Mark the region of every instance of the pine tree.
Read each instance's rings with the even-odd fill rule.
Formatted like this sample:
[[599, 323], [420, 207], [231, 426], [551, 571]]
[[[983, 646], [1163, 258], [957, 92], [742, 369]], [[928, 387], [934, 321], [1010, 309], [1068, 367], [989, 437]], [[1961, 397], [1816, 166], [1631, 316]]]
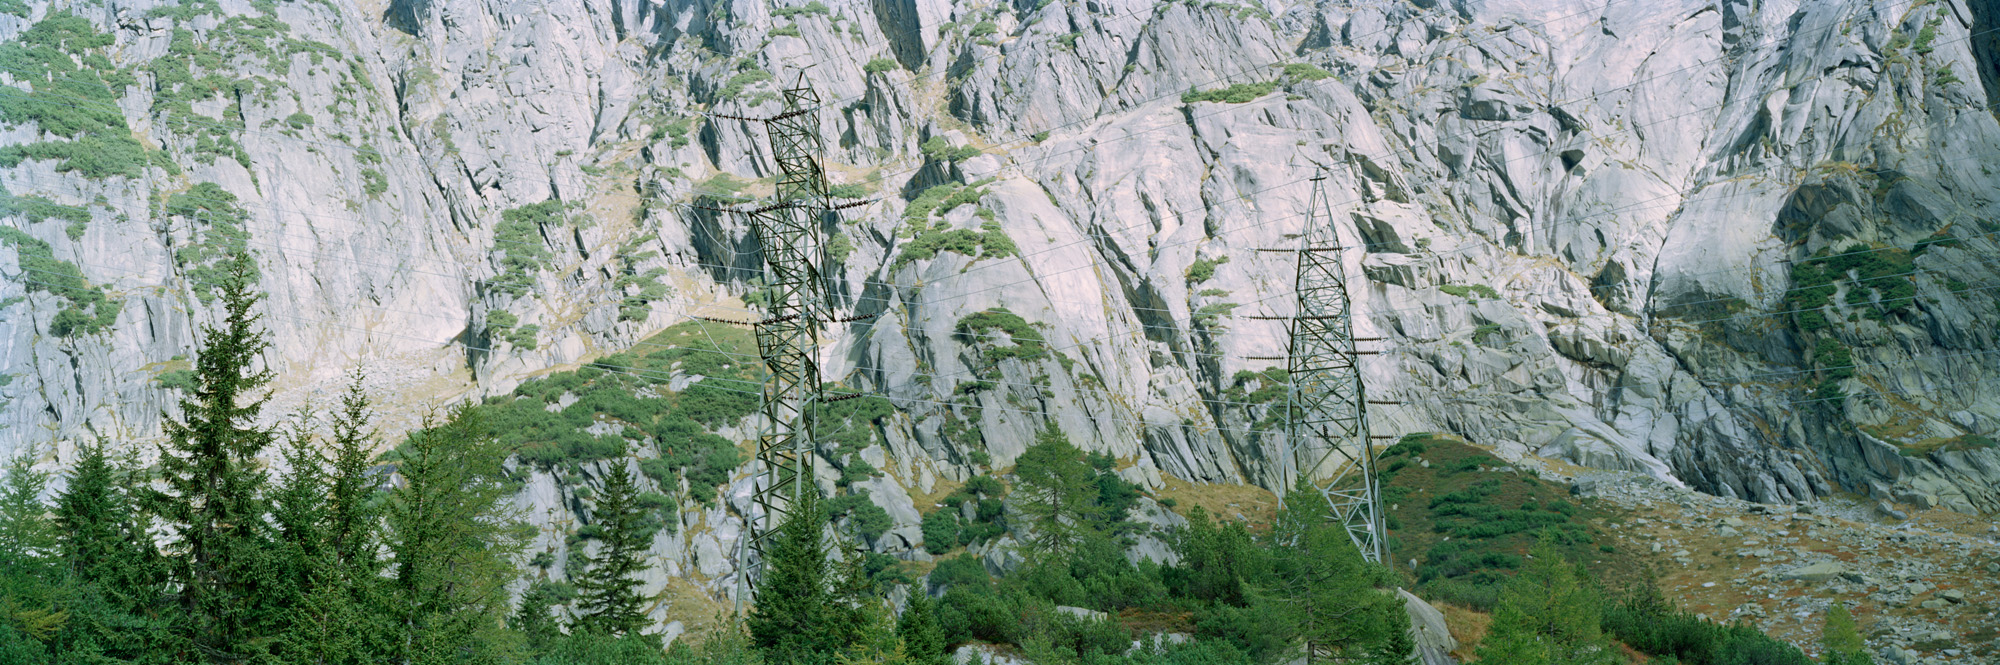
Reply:
[[952, 658], [946, 649], [947, 645], [929, 598], [921, 589], [912, 589], [911, 595], [897, 626], [897, 634], [902, 640], [904, 653], [910, 665], [950, 665]]
[[1021, 512], [1031, 520], [1035, 528], [1035, 544], [1040, 553], [1051, 555], [1066, 553], [1095, 514], [1097, 490], [1094, 484], [1094, 472], [1084, 458], [1084, 454], [1069, 442], [1060, 430], [1051, 427], [1038, 435], [1036, 444], [1026, 449], [1016, 461], [1017, 488], [1014, 494]]
[[787, 515], [769, 549], [764, 572], [748, 622], [752, 641], [764, 654], [765, 662], [773, 665], [820, 664], [833, 662], [840, 650], [855, 642], [861, 628], [862, 614], [835, 591], [838, 581], [828, 558], [829, 552], [823, 529], [826, 519], [817, 494], [808, 487]]
[[1836, 602], [1827, 610], [1822, 637], [1824, 651], [1823, 662], [1827, 665], [1873, 665], [1873, 661], [1849, 611], [1844, 605]]
[[61, 650], [71, 654], [88, 654], [111, 659], [131, 659], [162, 650], [166, 625], [155, 617], [163, 590], [158, 583], [164, 571], [150, 536], [136, 519], [133, 501], [123, 488], [131, 480], [108, 460], [102, 441], [80, 447], [81, 455], [55, 509], [60, 557], [74, 591], [75, 616], [61, 636]]
[[402, 485], [390, 493], [386, 514], [387, 544], [394, 557], [388, 602], [395, 624], [388, 660], [405, 665], [497, 662], [507, 642], [500, 633], [501, 618], [508, 608], [506, 584], [518, 574], [509, 560], [518, 547], [518, 528], [504, 508], [510, 494], [501, 466], [508, 453], [495, 443], [473, 406], [459, 405], [443, 421], [413, 433], [396, 455]]
[[653, 531], [638, 500], [638, 493], [626, 460], [620, 458], [609, 462], [593, 518], [603, 531], [596, 555], [590, 558], [587, 570], [577, 582], [582, 614], [577, 624], [581, 630], [614, 635], [634, 634], [647, 623], [638, 589], [641, 583], [632, 576], [643, 569], [642, 557], [649, 548]]
[[1482, 661], [1527, 665], [1607, 665], [1623, 660], [1600, 630], [1600, 601], [1557, 547], [1552, 533], [1544, 533], [1522, 571], [1504, 586], [1488, 632], [1477, 651]]
[[273, 597], [266, 590], [270, 536], [262, 496], [265, 479], [255, 457], [274, 440], [272, 431], [255, 423], [266, 400], [254, 394], [271, 379], [270, 371], [253, 369], [253, 361], [269, 344], [257, 327], [260, 316], [250, 312], [261, 296], [251, 290], [255, 266], [246, 254], [237, 254], [227, 261], [220, 297], [224, 317], [223, 326], [203, 325], [193, 396], [181, 399], [182, 419], [163, 414], [168, 441], [160, 452], [160, 471], [167, 490], [151, 493], [149, 502], [179, 537], [171, 565], [185, 619], [181, 632], [203, 659], [225, 661], [240, 660], [267, 646], [271, 627], [281, 613], [265, 605]]

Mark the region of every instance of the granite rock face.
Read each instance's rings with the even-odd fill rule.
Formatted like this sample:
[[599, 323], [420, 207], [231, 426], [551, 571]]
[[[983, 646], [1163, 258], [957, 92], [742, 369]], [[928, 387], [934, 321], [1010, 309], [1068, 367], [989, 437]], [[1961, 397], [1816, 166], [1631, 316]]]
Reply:
[[[841, 316], [876, 315], [828, 331], [826, 378], [890, 397], [901, 410], [883, 434], [888, 487], [870, 493], [895, 520], [879, 551], [922, 554], [910, 494], [971, 473], [974, 451], [1004, 469], [1043, 429], [1180, 480], [1284, 486], [1283, 440], [1272, 419], [1286, 344], [1283, 316], [1291, 312], [1292, 254], [1257, 250], [1295, 246], [1318, 164], [1344, 241], [1358, 336], [1383, 338], [1364, 369], [1377, 433], [1445, 432], [1501, 450], [1641, 473], [1720, 496], [1786, 504], [1845, 490], [1915, 506], [1988, 513], [2000, 510], [2000, 296], [2000, 119], [2000, 6], [1991, 0], [1599, 3], [1564, 0], [1445, 0], [1409, 4], [897, 1], [398, 2], [382, 10], [347, 2], [277, 4], [282, 39], [244, 29], [263, 5], [225, 3], [220, 13], [176, 12], [144, 0], [76, 10], [106, 41], [75, 53], [104, 58], [103, 109], [156, 158], [111, 175], [51, 157], [0, 161], [7, 191], [84, 212], [83, 223], [9, 203], [4, 220], [121, 306], [109, 325], [82, 329], [31, 241], [0, 244], [0, 453], [30, 452], [45, 466], [72, 462], [77, 442], [103, 436], [146, 452], [176, 394], [166, 386], [215, 312], [204, 298], [201, 252], [238, 242], [258, 258], [277, 381], [272, 416], [331, 399], [349, 368], [367, 367], [390, 434], [413, 428], [429, 407], [506, 391], [533, 375], [626, 348], [691, 314], [752, 319], [761, 252], [742, 220], [688, 206], [770, 194], [775, 168], [760, 123], [720, 117], [776, 114], [779, 87], [805, 72], [823, 103], [815, 113], [832, 179], [877, 201], [845, 212], [829, 281]], [[683, 510], [684, 531], [656, 543], [672, 570], [726, 594], [748, 494], [744, 467], [719, 508]], [[550, 527], [581, 517], [569, 488], [531, 483], [521, 500]], [[0, 14], [0, 42], [15, 43], [68, 4], [35, 1], [26, 17]], [[64, 143], [31, 118], [0, 121], [0, 144]], [[1004, 308], [1024, 327], [962, 328], [967, 316]], [[4, 72], [0, 84], [56, 95], [51, 79]], [[192, 94], [184, 71], [228, 85], [233, 94]]]

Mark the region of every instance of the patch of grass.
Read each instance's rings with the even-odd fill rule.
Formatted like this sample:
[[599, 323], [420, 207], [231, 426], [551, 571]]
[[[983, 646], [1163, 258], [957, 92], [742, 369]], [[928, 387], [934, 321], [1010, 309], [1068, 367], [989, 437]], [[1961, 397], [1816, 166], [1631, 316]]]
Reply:
[[[113, 36], [97, 32], [88, 20], [66, 13], [54, 13], [0, 47], [0, 67], [8, 71], [16, 84], [0, 87], [0, 121], [12, 126], [34, 125], [45, 135], [61, 138], [0, 147], [0, 167], [15, 167], [25, 160], [55, 160], [57, 171], [77, 173], [87, 178], [100, 179], [115, 176], [140, 177], [145, 167], [161, 160], [137, 142], [123, 116], [116, 91], [134, 83], [130, 73], [116, 67], [99, 51], [113, 44]], [[15, 87], [26, 84], [31, 90]]]
[[1286, 78], [1296, 81], [1317, 81], [1332, 77], [1332, 74], [1317, 66], [1307, 63], [1291, 63], [1284, 67], [1283, 74]]
[[1915, 458], [1925, 457], [1934, 452], [1946, 452], [1987, 450], [2000, 448], [2000, 443], [1987, 436], [1975, 434], [1967, 434], [1956, 437], [1928, 439], [1917, 443], [1899, 446], [1899, 453], [1904, 456]]
[[774, 76], [770, 72], [760, 69], [750, 69], [734, 74], [716, 94], [716, 99], [732, 99], [740, 96], [747, 87], [759, 83], [773, 80]]
[[499, 273], [486, 285], [495, 291], [517, 297], [527, 294], [533, 282], [532, 274], [548, 267], [554, 255], [549, 249], [546, 237], [551, 227], [559, 229], [568, 225], [567, 206], [563, 201], [551, 200], [502, 211], [500, 223], [495, 228], [494, 252], [499, 254]]
[[943, 136], [934, 136], [920, 146], [922, 153], [929, 159], [934, 161], [956, 163], [979, 155], [983, 152], [976, 147], [968, 146], [952, 147]]
[[374, 169], [362, 169], [361, 174], [364, 186], [364, 193], [371, 198], [386, 192], [388, 186], [386, 177], [381, 171]]
[[797, 26], [790, 25], [776, 27], [769, 31], [768, 36], [773, 37], [800, 37], [801, 33]]

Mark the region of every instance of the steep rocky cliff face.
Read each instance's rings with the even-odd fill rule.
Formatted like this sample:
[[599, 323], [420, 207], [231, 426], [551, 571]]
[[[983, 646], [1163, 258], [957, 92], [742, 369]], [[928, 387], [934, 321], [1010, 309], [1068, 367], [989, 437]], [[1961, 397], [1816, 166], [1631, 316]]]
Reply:
[[[889, 551], [909, 552], [921, 535], [907, 494], [968, 473], [978, 452], [1002, 468], [1046, 427], [1132, 463], [1134, 479], [1280, 485], [1283, 443], [1273, 421], [1286, 331], [1291, 295], [1292, 255], [1256, 250], [1294, 246], [1319, 164], [1347, 252], [1358, 336], [1384, 338], [1366, 373], [1376, 433], [1447, 432], [1506, 451], [1648, 473], [1716, 495], [1783, 504], [1844, 491], [1966, 512], [2000, 511], [2000, 237], [2000, 5], [1988, 0], [1892, 2], [1627, 2], [1421, 0], [1405, 3], [987, 2], [333, 2], [0, 2], [0, 181], [9, 191], [0, 247], [0, 452], [34, 450], [43, 464], [66, 464], [77, 441], [106, 436], [145, 453], [210, 309], [211, 263], [236, 248], [258, 257], [281, 411], [326, 398], [347, 368], [366, 366], [392, 432], [413, 426], [428, 404], [504, 393], [537, 374], [628, 348], [691, 316], [754, 319], [762, 255], [741, 220], [691, 207], [769, 194], [773, 166], [760, 124], [705, 115], [769, 115], [802, 70], [824, 102], [817, 114], [834, 183], [876, 200], [835, 224], [833, 289], [841, 315], [879, 315], [831, 330], [826, 379], [887, 397], [896, 407], [867, 456], [890, 474], [872, 494], [898, 522]], [[728, 505], [682, 513], [690, 529], [661, 537], [656, 553], [723, 591], [740, 522]], [[568, 484], [538, 473], [521, 499], [534, 515], [568, 514]], [[747, 440], [754, 417], [718, 431]]]

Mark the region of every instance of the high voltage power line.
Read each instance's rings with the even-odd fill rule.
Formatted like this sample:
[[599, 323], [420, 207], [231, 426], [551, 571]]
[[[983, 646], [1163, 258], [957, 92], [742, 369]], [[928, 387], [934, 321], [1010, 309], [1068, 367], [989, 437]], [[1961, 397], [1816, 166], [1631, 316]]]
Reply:
[[[1856, 363], [1846, 365], [1833, 365], [1821, 368], [1764, 372], [1742, 377], [1701, 379], [1708, 382], [1721, 383], [1743, 382], [1753, 378], [1812, 375], [1827, 371], [1896, 365], [1901, 363]], [[980, 367], [971, 367], [968, 372], [956, 373], [932, 372], [910, 372], [910, 376], [918, 376], [955, 381], [965, 379], [986, 381], [992, 384], [1036, 389], [1045, 393], [1047, 389], [1035, 384], [979, 378]], [[1067, 345], [1045, 347], [1050, 353], [1086, 348], [1096, 343], [1113, 341], [1125, 334], [1087, 338]], [[354, 305], [353, 308], [455, 321], [461, 321], [462, 317], [443, 315], [428, 315], [368, 305]], [[1401, 346], [1389, 350], [1390, 353], [1410, 353], [1443, 340], [1410, 340], [1406, 338]], [[1746, 313], [1715, 321], [1772, 318], [1791, 314], [1797, 311]], [[2000, 291], [2000, 282], [1949, 292], [1954, 294], [1981, 293]], [[697, 352], [735, 357], [747, 361], [758, 360], [759, 356], [721, 351], [718, 349], [691, 349]], [[1265, 404], [1204, 398], [1202, 402], [1222, 406], [1261, 406]], [[1949, 358], [1979, 356], [2000, 351], [1991, 350], [1942, 355], [1930, 354], [1921, 357]], [[1109, 389], [1092, 389], [1079, 385], [1074, 388], [1080, 393], [1096, 393], [1109, 400], [1118, 396]], [[851, 371], [870, 373], [890, 372], [893, 368], [856, 365]], [[633, 348], [689, 348], [643, 341], [633, 343]], [[1229, 354], [1186, 351], [1181, 354], [1197, 357], [1228, 358]], [[747, 324], [751, 322], [722, 320], [709, 317], [691, 316], [713, 322]], [[999, 339], [1001, 335], [971, 335], [981, 339]], [[54, 281], [28, 280], [33, 283], [53, 285]], [[32, 268], [22, 267], [23, 272], [48, 272]], [[68, 277], [58, 273], [46, 273], [60, 277]], [[149, 288], [167, 288], [164, 284]], [[1903, 299], [1885, 299], [1884, 303]], [[1139, 335], [1140, 331], [1131, 331], [1132, 336]]]
[[[1909, 361], [1868, 363], [1793, 372], [1775, 372], [1739, 377], [1703, 378], [1704, 383], [1727, 385], [1770, 376], [1805, 375], [1838, 369], [1906, 366], [1925, 359], [1973, 357], [2000, 353], [2000, 349], [1937, 356], [1936, 354], [1912, 354]], [[310, 324], [315, 327], [335, 327], [376, 335], [435, 343], [440, 340], [335, 323], [330, 319], [267, 313], [268, 316]], [[1038, 416], [1046, 414], [1042, 411], [971, 405], [953, 401], [891, 396], [877, 393], [868, 393], [906, 404], [922, 404], [943, 407], [962, 407]], [[1427, 399], [1409, 396], [1398, 397], [1407, 406], [1417, 403], [1453, 404], [1521, 397], [1512, 393], [1481, 396], [1464, 396], [1445, 399]], [[672, 377], [638, 367], [624, 367], [593, 361], [581, 365], [661, 382]], [[1852, 397], [1910, 394], [1914, 390], [1881, 390], [1853, 393], [1841, 398], [1812, 398], [1773, 402], [1777, 406], [1823, 403]], [[1270, 407], [1271, 403], [1240, 402], [1206, 398], [1197, 398], [1188, 402], [1217, 406]], [[1237, 428], [1217, 426], [1213, 431], [1249, 434], [1283, 433], [1281, 429]], [[696, 347], [672, 347], [654, 344], [662, 348], [673, 348], [698, 353], [714, 353], [748, 360], [756, 357]], [[478, 346], [461, 339], [450, 339], [442, 342], [474, 351], [499, 353], [502, 349]], [[761, 382], [704, 375], [702, 383], [718, 382], [761, 387]], [[1934, 384], [1923, 390], [1987, 383], [1996, 380], [1989, 377], [1968, 381]], [[1100, 415], [1093, 418], [1145, 427], [1158, 424], [1147, 421]], [[1115, 403], [1114, 397], [1132, 397], [1112, 392], [1108, 389], [1091, 390], [1078, 386], [1078, 392], [1094, 392], [1103, 396], [1108, 403]], [[761, 391], [711, 386], [715, 389], [761, 396]]]

